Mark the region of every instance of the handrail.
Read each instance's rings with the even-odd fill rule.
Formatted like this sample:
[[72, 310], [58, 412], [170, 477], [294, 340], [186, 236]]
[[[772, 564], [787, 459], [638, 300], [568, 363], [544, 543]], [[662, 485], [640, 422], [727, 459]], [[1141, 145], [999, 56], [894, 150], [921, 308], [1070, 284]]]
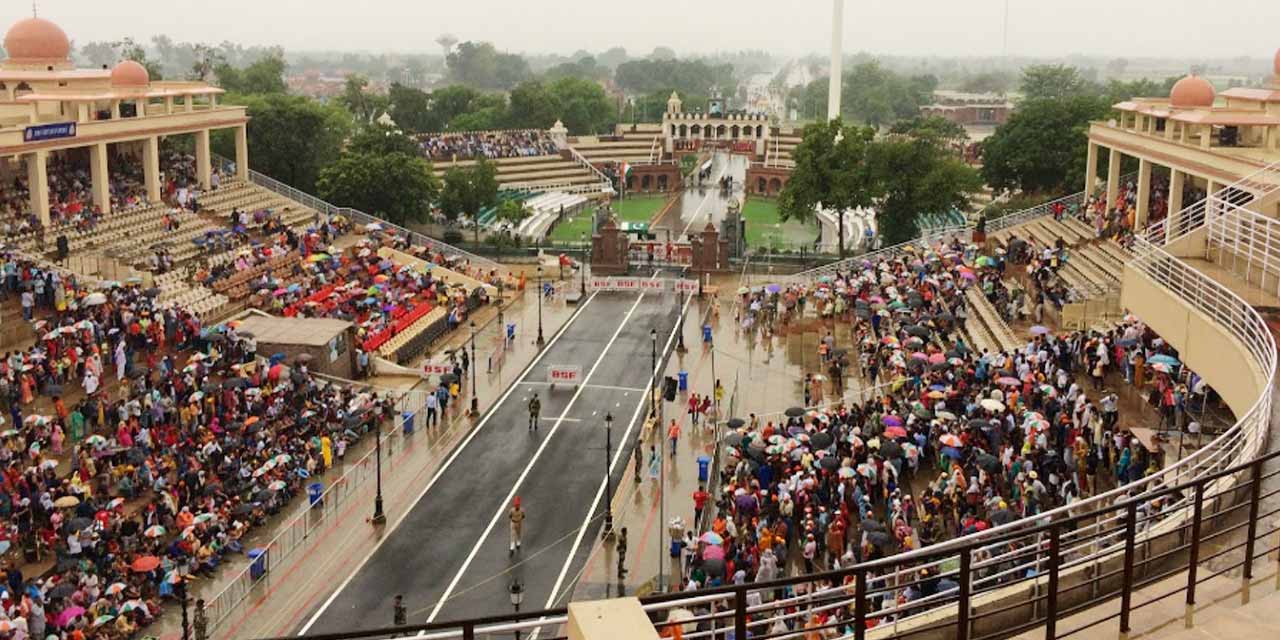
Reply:
[[[1224, 214], [1229, 207], [1245, 206], [1258, 201], [1280, 190], [1280, 162], [1275, 162], [1243, 177], [1200, 200], [1186, 206], [1178, 212], [1148, 225], [1139, 234], [1151, 243], [1160, 246], [1167, 246], [1201, 227], [1208, 221]], [[1260, 180], [1268, 176], [1270, 180]]]
[[600, 190], [606, 192], [612, 190], [612, 182], [603, 172], [598, 169], [584, 156], [575, 147], [569, 146], [567, 149], [578, 164], [585, 167], [599, 179], [601, 185]]
[[[448, 256], [458, 256], [473, 265], [492, 270], [499, 269], [500, 265], [493, 261], [401, 226], [351, 207], [340, 207], [251, 169], [247, 171], [251, 182], [304, 205], [328, 216], [341, 215], [361, 224], [377, 223], [407, 238], [410, 243], [421, 245]], [[231, 161], [215, 154], [214, 159], [225, 167], [229, 165]]]

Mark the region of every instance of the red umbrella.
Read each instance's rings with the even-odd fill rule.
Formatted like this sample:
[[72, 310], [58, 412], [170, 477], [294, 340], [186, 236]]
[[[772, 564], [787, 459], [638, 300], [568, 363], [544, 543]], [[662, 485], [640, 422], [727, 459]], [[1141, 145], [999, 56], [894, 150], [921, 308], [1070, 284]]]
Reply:
[[142, 556], [133, 561], [131, 565], [131, 569], [136, 572], [143, 573], [149, 572], [157, 568], [160, 564], [160, 559], [155, 556]]
[[900, 438], [907, 437], [907, 432], [902, 426], [890, 426], [885, 429], [884, 433], [887, 437], [894, 438]]

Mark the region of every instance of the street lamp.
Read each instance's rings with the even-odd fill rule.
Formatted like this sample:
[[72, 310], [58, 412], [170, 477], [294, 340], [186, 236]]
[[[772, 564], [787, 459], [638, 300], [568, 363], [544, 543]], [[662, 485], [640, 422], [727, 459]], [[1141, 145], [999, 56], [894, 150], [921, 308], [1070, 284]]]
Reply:
[[382, 485], [381, 476], [381, 427], [379, 422], [374, 426], [375, 437], [376, 483], [376, 491], [374, 507], [374, 513], [371, 519], [371, 523], [375, 525], [383, 525], [386, 521], [383, 505]]
[[[515, 611], [518, 615], [524, 594], [524, 586], [517, 580], [512, 582], [509, 588], [509, 597]], [[515, 635], [516, 640], [520, 640], [521, 632], [517, 629]]]
[[606, 436], [605, 457], [605, 509], [604, 528], [603, 535], [607, 538], [612, 535], [613, 529], [613, 517], [611, 509], [611, 489], [610, 466], [611, 438], [611, 433], [613, 418], [610, 412], [605, 415]]
[[190, 629], [188, 609], [189, 604], [186, 581], [186, 576], [181, 574], [175, 574], [175, 588], [181, 604], [182, 640], [190, 640]]
[[651, 407], [651, 414], [656, 421], [658, 417], [655, 395], [658, 389], [658, 377], [656, 356], [657, 352], [656, 348], [657, 336], [656, 329], [651, 329], [650, 333], [652, 345], [652, 382], [650, 391]]
[[537, 345], [540, 347], [544, 346], [545, 342], [543, 330], [542, 305], [543, 291], [543, 270], [541, 265], [537, 266], [538, 286], [537, 296], [538, 302], [538, 326]]
[[586, 232], [582, 232], [581, 236], [587, 258], [580, 266], [581, 285], [580, 292], [584, 298], [586, 293], [585, 282], [586, 265], [590, 262], [591, 245], [587, 241], [587, 236]]
[[472, 382], [471, 413], [473, 417], [478, 416], [478, 398], [477, 375], [478, 361], [476, 358], [476, 325], [474, 320], [470, 320], [471, 338], [471, 364]]

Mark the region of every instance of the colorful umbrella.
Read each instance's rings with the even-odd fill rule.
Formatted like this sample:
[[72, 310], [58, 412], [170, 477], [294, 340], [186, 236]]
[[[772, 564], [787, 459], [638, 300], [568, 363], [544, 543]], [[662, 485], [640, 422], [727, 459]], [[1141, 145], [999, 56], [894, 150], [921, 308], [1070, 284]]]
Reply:
[[155, 556], [142, 556], [133, 561], [130, 566], [133, 571], [140, 573], [144, 573], [149, 572], [157, 568], [160, 564], [160, 559]]
[[166, 533], [166, 529], [160, 525], [154, 525], [147, 528], [144, 532], [144, 536], [150, 538], [158, 538], [162, 536]]

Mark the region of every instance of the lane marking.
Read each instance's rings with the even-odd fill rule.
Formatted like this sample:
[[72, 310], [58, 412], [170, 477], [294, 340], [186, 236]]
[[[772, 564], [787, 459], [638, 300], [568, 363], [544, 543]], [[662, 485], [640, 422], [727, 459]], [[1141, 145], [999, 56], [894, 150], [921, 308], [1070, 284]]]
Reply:
[[[560, 418], [543, 439], [532, 457], [522, 470], [504, 499], [495, 512], [488, 525], [478, 538], [460, 568], [451, 580], [427, 618], [427, 623], [434, 622], [440, 611], [449, 600], [453, 592], [497, 524], [507, 511], [514, 498], [534, 466], [553, 439], [562, 422], [586, 388], [580, 386], [561, 413]], [[636, 299], [584, 378], [584, 383], [588, 383], [604, 360], [610, 349], [627, 325], [646, 294], [641, 293]], [[422, 637], [426, 632], [420, 632], [416, 637]]]
[[[389, 539], [427, 493], [480, 432], [506, 400], [515, 391], [517, 385], [512, 384], [490, 408], [471, 432], [454, 450], [421, 491], [375, 544], [366, 556], [358, 563], [296, 635], [300, 636], [305, 635], [327, 610], [384, 543]], [[577, 308], [568, 320], [526, 367], [516, 380], [521, 380], [525, 378], [558, 340], [564, 335], [598, 294], [593, 292], [590, 297]]]
[[[602, 385], [589, 384], [585, 385], [577, 385], [580, 387], [605, 390], [629, 392], [644, 392], [646, 388], [618, 386], [610, 385]], [[517, 383], [521, 385], [540, 386], [547, 386], [551, 383], [534, 381], [526, 381]]]
[[[557, 599], [565, 578], [571, 566], [595, 512], [602, 501], [606, 486], [606, 479], [602, 477], [590, 507], [574, 541], [565, 562], [562, 566], [544, 609], [549, 609]], [[648, 403], [641, 401], [638, 405], [620, 441], [620, 445], [612, 458], [609, 469], [610, 478], [624, 453], [630, 453], [625, 445], [628, 441], [639, 416], [647, 407]], [[664, 353], [671, 348], [680, 328], [678, 319], [664, 346]], [[656, 367], [651, 374], [649, 385], [653, 384], [660, 372]], [[694, 296], [689, 296], [685, 302], [685, 307], [681, 311], [681, 316], [685, 313]], [[532, 632], [529, 640], [536, 640], [540, 627]], [[664, 363], [659, 363], [659, 368]]]
[[[685, 237], [692, 226], [700, 216], [703, 209], [713, 196], [717, 195], [718, 191], [714, 192], [710, 192], [706, 195], [677, 239]], [[727, 163], [723, 166], [719, 176], [716, 179], [717, 182], [722, 179], [734, 163], [734, 154], [729, 154]]]

